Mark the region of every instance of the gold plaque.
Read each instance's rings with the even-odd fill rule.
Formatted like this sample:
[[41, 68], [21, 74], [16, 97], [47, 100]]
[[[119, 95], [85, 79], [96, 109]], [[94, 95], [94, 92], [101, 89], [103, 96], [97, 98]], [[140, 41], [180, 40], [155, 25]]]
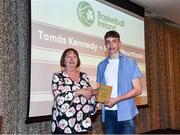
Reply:
[[102, 103], [109, 99], [110, 97], [111, 99], [112, 87], [113, 86], [103, 85], [101, 84], [98, 89], [98, 96], [97, 101]]

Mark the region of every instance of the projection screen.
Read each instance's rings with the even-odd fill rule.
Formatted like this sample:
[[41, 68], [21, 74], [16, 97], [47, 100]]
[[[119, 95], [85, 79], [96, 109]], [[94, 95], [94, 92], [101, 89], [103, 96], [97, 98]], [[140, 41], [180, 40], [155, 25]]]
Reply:
[[80, 53], [81, 65], [80, 70], [88, 74], [92, 87], [95, 87], [96, 73], [97, 64], [106, 57], [106, 51], [103, 38], [105, 33], [110, 30], [115, 30], [120, 33], [122, 44], [121, 52], [129, 56], [134, 58], [137, 62], [140, 69], [143, 73], [143, 78], [141, 79], [143, 88], [143, 93], [136, 98], [137, 105], [146, 105], [147, 103], [146, 71], [145, 64], [145, 54], [144, 31], [144, 22], [143, 17], [141, 17], [104, 1], [103, 2], [99, 1], [89, 0], [84, 1], [78, 0], [31, 0], [31, 65], [30, 86], [29, 111], [28, 118], [51, 115], [51, 111], [53, 100], [53, 95], [51, 90], [52, 74], [60, 70], [59, 62], [63, 51], [67, 48], [74, 48]]

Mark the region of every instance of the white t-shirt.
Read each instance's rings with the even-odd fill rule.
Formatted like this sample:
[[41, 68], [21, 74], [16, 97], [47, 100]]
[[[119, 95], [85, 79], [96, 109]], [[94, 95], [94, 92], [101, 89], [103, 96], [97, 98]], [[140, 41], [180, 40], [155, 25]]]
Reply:
[[[117, 97], [117, 92], [118, 94], [117, 87], [118, 71], [119, 61], [118, 57], [117, 59], [109, 59], [108, 58], [109, 62], [106, 68], [105, 73], [105, 79], [106, 85], [112, 86], [112, 92], [111, 97], [113, 98]], [[107, 107], [105, 107], [105, 110], [117, 110], [117, 104], [115, 105], [111, 108]]]

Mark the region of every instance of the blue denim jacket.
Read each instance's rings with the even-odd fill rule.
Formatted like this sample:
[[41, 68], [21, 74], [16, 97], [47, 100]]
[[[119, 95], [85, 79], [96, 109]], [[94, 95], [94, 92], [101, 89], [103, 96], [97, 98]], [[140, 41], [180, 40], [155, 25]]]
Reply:
[[[121, 53], [120, 53], [119, 57], [119, 61], [118, 78], [117, 86], [118, 90], [118, 94], [119, 96], [123, 95], [129, 91], [133, 88], [132, 81], [134, 79], [140, 77], [142, 77], [142, 74], [138, 67], [136, 62], [131, 58]], [[135, 117], [138, 113], [137, 107], [136, 106], [134, 97], [129, 99], [125, 100], [118, 103], [117, 105], [117, 109], [118, 115], [117, 120], [120, 121], [129, 120]], [[101, 61], [98, 66], [96, 81], [101, 84], [106, 84], [104, 75], [106, 67], [109, 62], [108, 57]], [[103, 104], [102, 106], [102, 119], [103, 123], [105, 119], [105, 109]]]

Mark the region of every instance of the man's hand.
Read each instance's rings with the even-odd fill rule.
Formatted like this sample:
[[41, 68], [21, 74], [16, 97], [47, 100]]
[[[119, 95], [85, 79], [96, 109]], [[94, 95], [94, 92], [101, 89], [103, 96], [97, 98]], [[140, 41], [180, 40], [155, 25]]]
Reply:
[[76, 96], [80, 96], [81, 95], [85, 97], [86, 99], [90, 99], [92, 97], [93, 93], [93, 92], [92, 88], [88, 87], [88, 88], [79, 89], [75, 91], [76, 95]]
[[92, 97], [93, 93], [93, 92], [92, 88], [88, 87], [90, 88], [84, 88], [83, 90], [83, 94], [82, 94], [86, 99], [90, 99]]
[[115, 98], [112, 98], [108, 99], [108, 100], [104, 102], [105, 106], [110, 107], [110, 108], [114, 106], [116, 103], [117, 105], [118, 100]]

